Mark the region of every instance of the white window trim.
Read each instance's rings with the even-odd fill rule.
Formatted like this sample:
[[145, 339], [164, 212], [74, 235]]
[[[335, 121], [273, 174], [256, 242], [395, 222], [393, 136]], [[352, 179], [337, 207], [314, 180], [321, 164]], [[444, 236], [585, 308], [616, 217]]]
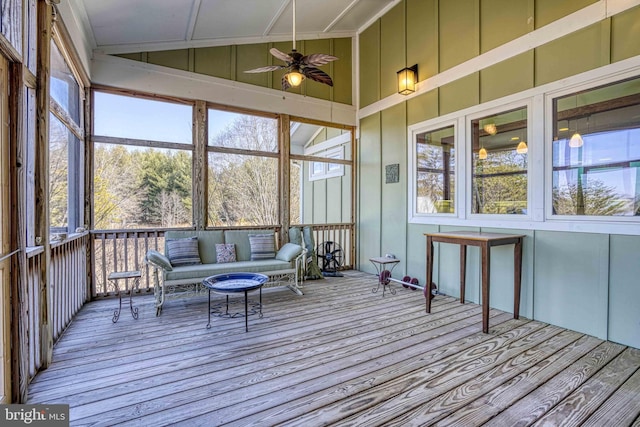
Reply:
[[[552, 113], [553, 98], [611, 83], [628, 78], [640, 76], [640, 56], [634, 57], [518, 93], [408, 126], [408, 164], [411, 172], [407, 174], [408, 202], [408, 223], [420, 224], [550, 231], [581, 232], [615, 234], [640, 235], [640, 219], [636, 217], [562, 217], [551, 215], [551, 187], [552, 167], [551, 163]], [[530, 122], [528, 128], [529, 161], [528, 166], [529, 187], [528, 214], [524, 216], [469, 214], [471, 185], [469, 149], [471, 136], [468, 130], [469, 117], [484, 116], [493, 111], [507, 110], [509, 105], [529, 105], [528, 116]], [[456, 214], [416, 214], [416, 170], [414, 141], [416, 134], [431, 129], [441, 128], [448, 123], [455, 123], [456, 171]]]
[[[636, 216], [597, 216], [575, 215], [561, 215], [553, 214], [553, 204], [551, 187], [553, 180], [553, 148], [552, 144], [554, 123], [553, 122], [553, 103], [554, 99], [578, 92], [592, 89], [596, 87], [613, 83], [625, 79], [618, 76], [602, 79], [596, 82], [591, 82], [559, 90], [545, 94], [545, 116], [546, 120], [545, 135], [546, 146], [544, 163], [545, 167], [545, 178], [548, 183], [549, 191], [545, 191], [545, 209], [544, 209], [546, 221], [562, 223], [565, 222], [576, 222], [588, 224], [595, 221], [599, 223], [605, 222], [622, 223], [632, 223], [638, 225], [640, 219]], [[640, 73], [635, 76], [640, 78]]]
[[[489, 109], [473, 114], [467, 115], [465, 121], [467, 132], [461, 145], [464, 145], [466, 149], [464, 160], [465, 160], [465, 171], [469, 171], [464, 182], [466, 188], [465, 195], [466, 206], [470, 207], [467, 213], [469, 220], [481, 220], [483, 219], [492, 220], [515, 221], [532, 220], [531, 212], [533, 184], [531, 178], [531, 158], [536, 150], [541, 149], [541, 144], [534, 144], [532, 138], [530, 125], [532, 122], [532, 100], [529, 99], [524, 102], [517, 102]], [[527, 158], [527, 214], [520, 214], [516, 215], [508, 214], [484, 214], [471, 212], [473, 189], [472, 158], [470, 150], [472, 142], [471, 122], [477, 119], [527, 107], [527, 133], [526, 135], [528, 147]]]
[[[309, 181], [315, 181], [335, 177], [344, 176], [344, 164], [336, 164], [328, 162], [319, 162], [311, 161], [309, 167]], [[323, 158], [343, 160], [344, 158], [344, 146], [338, 146], [326, 151], [322, 154]], [[321, 164], [322, 166], [322, 172], [314, 173], [315, 166]]]
[[412, 195], [409, 199], [409, 222], [422, 222], [431, 223], [438, 218], [456, 218], [461, 210], [460, 207], [460, 198], [456, 187], [453, 213], [419, 213], [417, 206], [417, 158], [415, 141], [418, 134], [437, 130], [453, 126], [454, 130], [455, 170], [455, 179], [456, 183], [459, 176], [460, 166], [460, 154], [459, 149], [460, 145], [458, 128], [459, 124], [458, 120], [437, 120], [425, 126], [417, 125], [409, 127], [408, 138], [408, 163], [409, 167], [408, 190], [410, 195]]

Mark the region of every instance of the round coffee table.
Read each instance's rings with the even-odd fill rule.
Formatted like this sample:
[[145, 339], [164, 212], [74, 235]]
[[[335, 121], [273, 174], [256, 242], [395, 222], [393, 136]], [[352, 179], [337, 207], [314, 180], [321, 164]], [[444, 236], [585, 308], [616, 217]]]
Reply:
[[260, 294], [259, 307], [259, 313], [262, 318], [262, 302], [261, 289], [264, 283], [268, 282], [268, 276], [257, 273], [230, 273], [211, 276], [203, 280], [203, 284], [209, 291], [208, 317], [207, 330], [211, 327], [210, 323], [211, 319], [211, 291], [226, 295], [227, 311], [226, 313], [228, 316], [229, 294], [244, 293], [245, 317], [245, 329], [248, 333], [248, 293], [252, 291], [259, 290]]

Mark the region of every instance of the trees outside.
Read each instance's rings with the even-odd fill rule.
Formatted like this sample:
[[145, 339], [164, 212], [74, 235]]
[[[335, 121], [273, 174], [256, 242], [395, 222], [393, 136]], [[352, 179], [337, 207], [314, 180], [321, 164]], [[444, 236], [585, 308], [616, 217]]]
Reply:
[[220, 152], [209, 152], [208, 197], [208, 225], [213, 226], [256, 225], [271, 225], [279, 223], [278, 210], [278, 158], [263, 155], [267, 152], [277, 151], [277, 122], [271, 119], [248, 115], [238, 115], [232, 123], [225, 129], [212, 137], [210, 145], [216, 147], [250, 150], [256, 154], [235, 154]]
[[50, 223], [51, 227], [67, 227], [68, 221], [68, 215], [69, 161], [69, 131], [55, 116], [51, 115], [50, 122], [49, 155], [49, 209]]
[[527, 205], [527, 155], [517, 154], [514, 150], [503, 150], [505, 151], [490, 152], [485, 160], [474, 158], [473, 179], [473, 213], [492, 214], [521, 214], [526, 213]]
[[162, 150], [156, 149], [132, 150], [124, 146], [97, 144], [94, 151], [94, 221], [96, 229], [164, 227], [192, 226], [191, 172], [191, 153], [185, 150]]
[[[96, 229], [116, 229], [158, 227], [183, 227], [192, 225], [192, 155], [190, 150], [142, 149], [120, 145], [96, 144], [94, 151], [94, 221]], [[241, 114], [223, 131], [216, 135], [211, 144], [220, 147], [255, 151], [255, 155], [209, 152], [208, 203], [209, 226], [235, 225], [272, 225], [278, 223], [278, 158], [263, 153], [277, 151], [277, 124], [275, 120]]]

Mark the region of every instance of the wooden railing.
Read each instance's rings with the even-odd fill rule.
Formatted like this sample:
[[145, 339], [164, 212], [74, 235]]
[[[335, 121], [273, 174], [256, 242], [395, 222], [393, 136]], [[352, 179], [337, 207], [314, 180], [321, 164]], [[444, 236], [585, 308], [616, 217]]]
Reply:
[[53, 341], [54, 343], [86, 301], [90, 300], [87, 283], [87, 252], [89, 237], [87, 232], [58, 243], [51, 243], [50, 282], [49, 307]]
[[[107, 278], [110, 272], [140, 270], [142, 274], [137, 293], [147, 293], [153, 291], [152, 273], [146, 266], [144, 262], [144, 256], [150, 248], [164, 253], [164, 236], [167, 229], [160, 230], [140, 229], [128, 229], [126, 230], [100, 230], [91, 232], [91, 246], [93, 250], [93, 284], [91, 293], [93, 297], [102, 297], [115, 295], [117, 291], [114, 286]], [[314, 232], [314, 238], [317, 245], [327, 241], [331, 241], [343, 248], [344, 256], [343, 269], [349, 269], [353, 267], [353, 232], [354, 228], [352, 224], [345, 223], [341, 224], [334, 224], [312, 225]], [[120, 291], [129, 291], [134, 285], [133, 280], [119, 282]], [[230, 227], [225, 229], [245, 229], [250, 227]], [[263, 228], [274, 228], [277, 232], [277, 227], [260, 227]]]
[[[89, 239], [88, 233], [73, 236], [62, 242], [52, 243], [49, 271], [49, 298], [47, 310], [51, 338], [55, 343], [78, 311], [89, 298], [87, 283], [87, 247]], [[43, 359], [42, 346], [45, 340], [44, 335], [49, 336], [49, 332], [43, 330], [42, 307], [43, 294], [45, 287], [41, 279], [41, 274], [45, 260], [44, 247], [35, 247], [26, 251], [26, 281], [20, 289], [20, 308], [19, 339], [23, 373], [20, 381], [29, 381], [41, 367]]]
[[27, 376], [21, 375], [21, 381], [33, 378], [41, 366], [42, 357], [41, 352], [42, 327], [40, 322], [41, 278], [41, 268], [44, 261], [44, 252], [42, 247], [37, 247], [27, 251], [27, 280], [24, 287], [21, 290], [20, 324], [19, 325], [20, 345], [23, 365], [27, 372]]
[[[342, 250], [343, 257], [341, 270], [353, 269], [355, 253], [354, 240], [354, 228], [353, 224], [347, 223], [335, 223], [333, 224], [322, 224], [310, 225], [313, 229], [316, 248], [320, 245], [327, 242], [332, 242], [331, 248], [337, 248], [330, 250], [335, 251], [339, 246]], [[297, 225], [302, 228], [305, 225]], [[323, 263], [319, 262], [321, 268]]]
[[[93, 249], [93, 276], [92, 297], [101, 297], [115, 295], [117, 291], [114, 284], [107, 280], [109, 273], [139, 270], [142, 274], [137, 292], [146, 293], [153, 290], [151, 273], [144, 262], [144, 258], [148, 250], [153, 249], [164, 253], [164, 234], [166, 230], [119, 230], [97, 231], [91, 232], [91, 245]], [[118, 283], [121, 292], [130, 290], [134, 285], [133, 280], [127, 279]]]

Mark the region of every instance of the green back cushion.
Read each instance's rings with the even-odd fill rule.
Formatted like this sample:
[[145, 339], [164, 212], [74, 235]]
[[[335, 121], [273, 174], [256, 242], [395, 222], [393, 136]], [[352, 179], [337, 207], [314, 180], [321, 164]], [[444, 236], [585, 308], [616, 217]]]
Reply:
[[190, 237], [194, 236], [198, 238], [198, 247], [201, 261], [205, 264], [216, 263], [216, 256], [215, 245], [221, 243], [225, 243], [224, 236], [224, 231], [220, 230], [204, 230], [200, 231], [188, 230], [184, 231], [167, 231], [165, 234], [165, 254], [167, 254], [166, 239], [172, 239]]
[[[235, 244], [237, 261], [247, 261], [251, 260], [251, 249], [249, 241], [249, 234], [273, 234], [274, 230], [226, 230], [224, 233], [224, 243], [231, 243]], [[215, 257], [215, 250], [214, 255]]]

